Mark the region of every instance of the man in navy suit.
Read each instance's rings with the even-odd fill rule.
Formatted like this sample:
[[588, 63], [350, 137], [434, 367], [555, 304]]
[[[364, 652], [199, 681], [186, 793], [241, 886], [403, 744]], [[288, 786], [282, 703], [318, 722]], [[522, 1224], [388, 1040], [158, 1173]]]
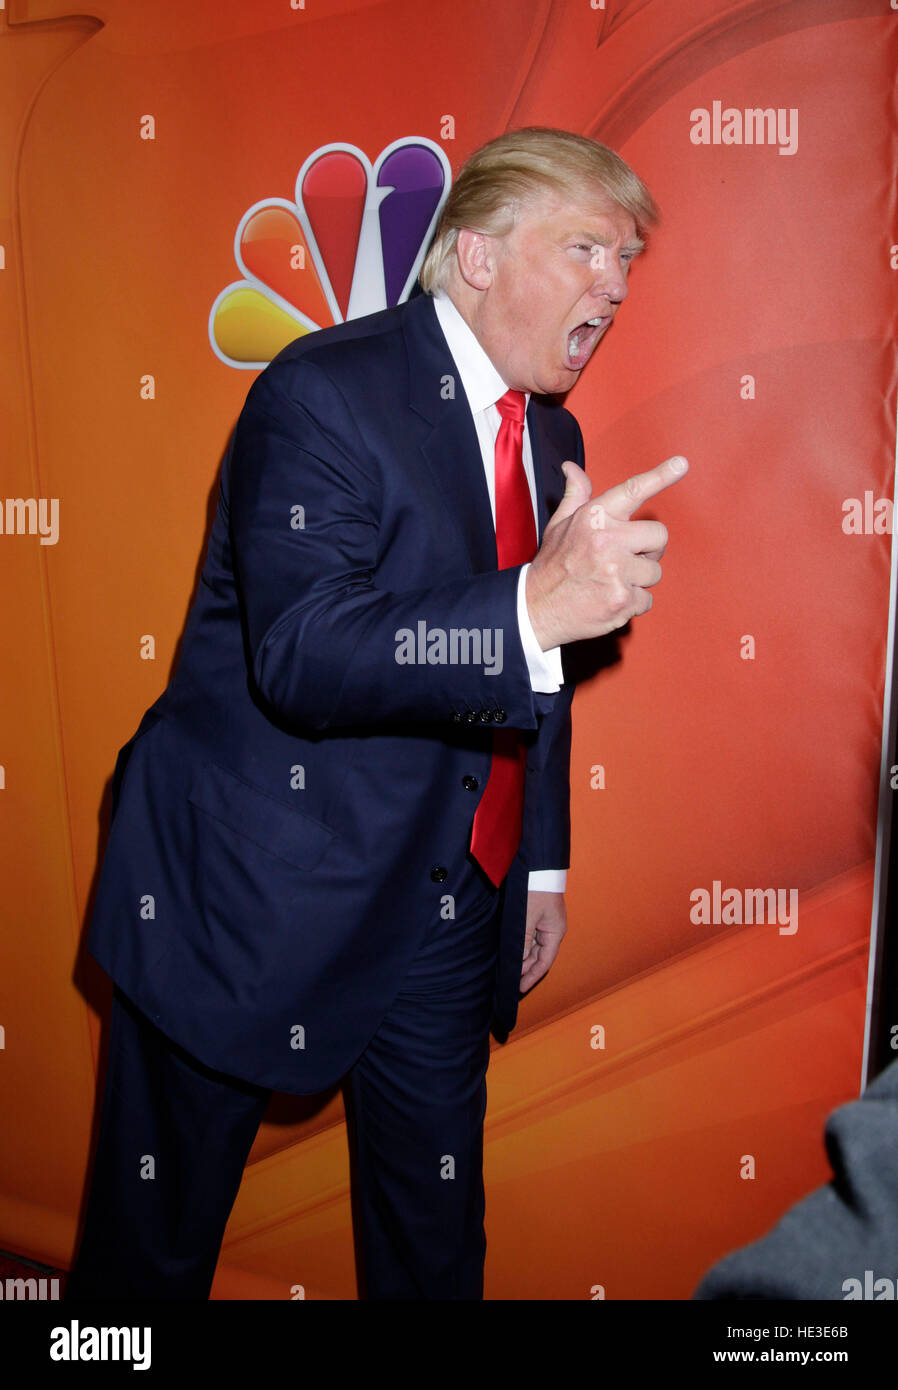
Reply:
[[88, 946], [116, 983], [105, 1096], [87, 1220], [67, 1297], [206, 1298], [245, 1161], [272, 1089], [310, 1095], [350, 1074], [367, 1297], [481, 1299], [484, 1263], [482, 1137], [491, 1021], [503, 1037], [514, 1027], [518, 997], [547, 972], [565, 931], [563, 889], [569, 849], [570, 682], [564, 680], [561, 647], [613, 631], [649, 607], [667, 537], [660, 523], [630, 520], [632, 511], [686, 470], [676, 458], [591, 502], [579, 427], [553, 398], [573, 385], [626, 295], [628, 268], [656, 214], [647, 190], [613, 151], [565, 132], [529, 129], [490, 142], [459, 173], [420, 277], [425, 293], [396, 308], [303, 337], [285, 349], [253, 383], [223, 467], [217, 512], [176, 675], [119, 755], [113, 781], [113, 816]]

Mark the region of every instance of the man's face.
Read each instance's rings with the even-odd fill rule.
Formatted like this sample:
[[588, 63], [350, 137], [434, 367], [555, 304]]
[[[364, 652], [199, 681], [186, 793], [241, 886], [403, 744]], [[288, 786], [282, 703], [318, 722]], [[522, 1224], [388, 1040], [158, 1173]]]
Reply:
[[632, 215], [605, 194], [586, 191], [578, 199], [547, 193], [521, 207], [515, 226], [506, 236], [484, 238], [484, 259], [488, 282], [479, 297], [472, 326], [499, 373], [512, 389], [549, 394], [564, 393], [573, 386], [627, 294], [628, 265], [642, 247]]

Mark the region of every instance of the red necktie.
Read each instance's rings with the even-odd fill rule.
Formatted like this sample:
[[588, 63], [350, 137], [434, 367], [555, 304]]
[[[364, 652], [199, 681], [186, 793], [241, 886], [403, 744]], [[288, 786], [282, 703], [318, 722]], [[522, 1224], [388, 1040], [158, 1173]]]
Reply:
[[[515, 729], [495, 729], [489, 778], [474, 818], [470, 852], [497, 888], [504, 879], [520, 843], [523, 821], [526, 750]], [[498, 569], [523, 565], [533, 559], [537, 549], [537, 537], [531, 495], [523, 464], [523, 434], [526, 398], [522, 392], [509, 390], [496, 404], [502, 418], [495, 446], [495, 504]]]

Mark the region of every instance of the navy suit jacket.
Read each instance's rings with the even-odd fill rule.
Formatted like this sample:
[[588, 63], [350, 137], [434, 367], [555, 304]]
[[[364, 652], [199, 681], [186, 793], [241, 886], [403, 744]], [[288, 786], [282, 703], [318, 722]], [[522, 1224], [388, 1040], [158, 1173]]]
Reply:
[[[88, 941], [90, 953], [163, 1032], [211, 1067], [274, 1089], [308, 1095], [334, 1083], [353, 1065], [391, 1004], [422, 935], [443, 910], [454, 883], [438, 870], [458, 860], [489, 773], [493, 721], [521, 730], [528, 747], [523, 840], [505, 883], [493, 1025], [506, 1034], [515, 1024], [523, 949], [528, 871], [569, 863], [570, 682], [552, 696], [532, 692], [515, 614], [519, 568], [499, 571], [486, 479], [470, 410], [429, 297], [420, 295], [401, 306], [297, 339], [253, 383], [222, 467], [217, 513], [175, 676], [118, 756], [113, 782], [113, 816]], [[531, 397], [528, 419], [537, 483], [540, 534], [564, 491], [562, 460], [583, 461], [582, 439], [574, 417], [550, 400]], [[398, 632], [502, 629], [502, 663], [397, 664]]]

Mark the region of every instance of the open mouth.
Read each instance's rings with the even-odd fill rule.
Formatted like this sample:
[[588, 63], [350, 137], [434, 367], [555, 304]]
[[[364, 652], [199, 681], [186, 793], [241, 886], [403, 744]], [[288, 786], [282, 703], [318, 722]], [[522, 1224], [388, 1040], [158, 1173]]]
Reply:
[[568, 365], [577, 370], [582, 369], [588, 360], [601, 334], [610, 321], [610, 316], [593, 318], [581, 324], [569, 333], [567, 339], [567, 355]]

